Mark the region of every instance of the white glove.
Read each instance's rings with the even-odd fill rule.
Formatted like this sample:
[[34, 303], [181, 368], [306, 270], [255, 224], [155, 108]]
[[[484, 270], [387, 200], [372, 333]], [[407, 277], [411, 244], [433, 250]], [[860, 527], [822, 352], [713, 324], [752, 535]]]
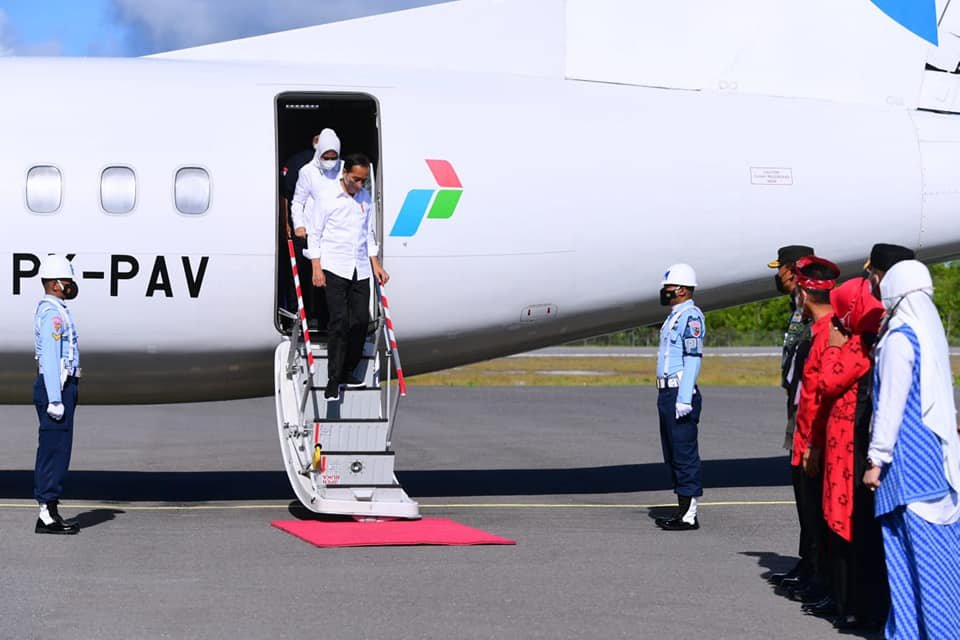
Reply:
[[678, 420], [692, 413], [693, 409], [692, 405], [684, 403], [677, 402], [675, 406], [676, 418]]
[[48, 416], [55, 420], [59, 420], [63, 418], [64, 412], [64, 407], [62, 403], [56, 402], [58, 403], [49, 403], [46, 411], [47, 411]]

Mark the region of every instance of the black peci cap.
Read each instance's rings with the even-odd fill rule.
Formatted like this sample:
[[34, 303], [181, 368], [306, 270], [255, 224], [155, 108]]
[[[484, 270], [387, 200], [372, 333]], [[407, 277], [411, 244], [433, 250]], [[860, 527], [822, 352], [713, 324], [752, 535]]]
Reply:
[[779, 248], [776, 260], [768, 263], [768, 267], [776, 269], [783, 265], [789, 265], [794, 263], [800, 258], [814, 255], [814, 248], [802, 245], [790, 245]]
[[915, 259], [915, 251], [903, 246], [890, 244], [878, 243], [873, 246], [868, 262], [864, 265], [866, 269], [873, 269], [885, 272], [898, 262]]

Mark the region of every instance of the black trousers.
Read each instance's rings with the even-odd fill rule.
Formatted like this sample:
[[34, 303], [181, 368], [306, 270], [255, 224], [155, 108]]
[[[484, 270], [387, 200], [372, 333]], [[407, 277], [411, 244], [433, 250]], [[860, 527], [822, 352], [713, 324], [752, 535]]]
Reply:
[[369, 307], [370, 291], [368, 279], [358, 279], [355, 270], [352, 279], [343, 278], [327, 270], [323, 270], [326, 280], [325, 294], [329, 314], [328, 333], [328, 381], [335, 383], [343, 383], [361, 360], [369, 322]]
[[831, 583], [826, 560], [826, 549], [827, 527], [823, 517], [822, 500], [822, 486], [823, 478], [822, 473], [812, 478], [805, 474], [801, 465], [791, 466], [792, 479], [800, 526], [799, 553], [806, 575], [815, 577], [824, 585]]
[[853, 521], [853, 542], [848, 542], [830, 530], [828, 559], [832, 580], [832, 590], [840, 615], [854, 615], [861, 622], [880, 624], [886, 620], [890, 605], [890, 599], [879, 520], [873, 516], [873, 495], [865, 488], [855, 490]]
[[865, 424], [857, 423], [854, 433], [854, 449], [855, 453], [852, 525], [852, 541], [848, 542], [831, 531], [830, 538], [829, 561], [832, 567], [834, 597], [837, 602], [839, 612], [844, 615], [855, 615], [858, 621], [879, 624], [886, 620], [890, 605], [890, 598], [880, 521], [874, 517], [874, 495], [860, 480], [865, 469], [866, 452], [869, 441], [868, 419]]

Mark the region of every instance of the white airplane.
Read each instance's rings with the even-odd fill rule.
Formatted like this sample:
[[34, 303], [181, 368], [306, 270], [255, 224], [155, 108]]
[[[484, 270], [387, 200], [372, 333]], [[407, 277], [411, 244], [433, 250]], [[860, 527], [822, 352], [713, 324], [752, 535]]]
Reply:
[[73, 305], [84, 353], [84, 401], [106, 403], [211, 400], [267, 395], [275, 391], [283, 359], [273, 351], [285, 339], [277, 309], [279, 261], [286, 260], [277, 237], [279, 170], [323, 126], [339, 130], [344, 153], [363, 150], [375, 160], [383, 263], [391, 273], [390, 300], [408, 376], [657, 321], [664, 313], [657, 303], [660, 276], [670, 263], [690, 262], [701, 277], [696, 300], [708, 309], [764, 297], [773, 293], [767, 261], [779, 245], [806, 242], [853, 273], [876, 240], [910, 245], [928, 262], [960, 256], [960, 75], [952, 73], [960, 60], [960, 9], [943, 0], [905, 8], [893, 0], [737, 0], [642, 0], [463, 0], [439, 5], [134, 59], [0, 59], [0, 182], [2, 313], [0, 317], [0, 401], [27, 401], [33, 374], [31, 317], [41, 291], [36, 269], [46, 252], [74, 253], [81, 294]]

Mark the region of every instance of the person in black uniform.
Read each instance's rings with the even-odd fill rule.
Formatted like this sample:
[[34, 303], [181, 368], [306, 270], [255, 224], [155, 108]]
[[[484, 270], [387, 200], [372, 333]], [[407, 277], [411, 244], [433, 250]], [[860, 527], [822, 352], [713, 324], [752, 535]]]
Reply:
[[[801, 245], [790, 245], [779, 248], [776, 259], [768, 264], [769, 268], [778, 269], [774, 278], [777, 291], [789, 297], [791, 314], [784, 337], [781, 364], [781, 385], [786, 392], [787, 419], [785, 432], [784, 449], [791, 451], [796, 420], [797, 400], [797, 388], [800, 381], [806, 354], [810, 345], [810, 321], [804, 318], [803, 309], [798, 307], [796, 300], [797, 281], [795, 267], [798, 259], [815, 254], [813, 247]], [[779, 586], [785, 579], [787, 586], [798, 584], [809, 575], [809, 568], [802, 558], [789, 572], [771, 574], [770, 581]]]
[[320, 134], [313, 135], [311, 148], [300, 151], [289, 157], [280, 169], [280, 186], [281, 202], [278, 240], [279, 272], [281, 281], [289, 284], [280, 288], [280, 306], [293, 313], [297, 312], [297, 303], [288, 251], [287, 239], [292, 237], [297, 257], [297, 262], [306, 308], [308, 312], [313, 308], [307, 303], [307, 299], [312, 293], [312, 287], [308, 286], [311, 272], [311, 262], [303, 256], [303, 250], [306, 246], [306, 233], [296, 235], [291, 214], [291, 206], [300, 169], [313, 159]]

